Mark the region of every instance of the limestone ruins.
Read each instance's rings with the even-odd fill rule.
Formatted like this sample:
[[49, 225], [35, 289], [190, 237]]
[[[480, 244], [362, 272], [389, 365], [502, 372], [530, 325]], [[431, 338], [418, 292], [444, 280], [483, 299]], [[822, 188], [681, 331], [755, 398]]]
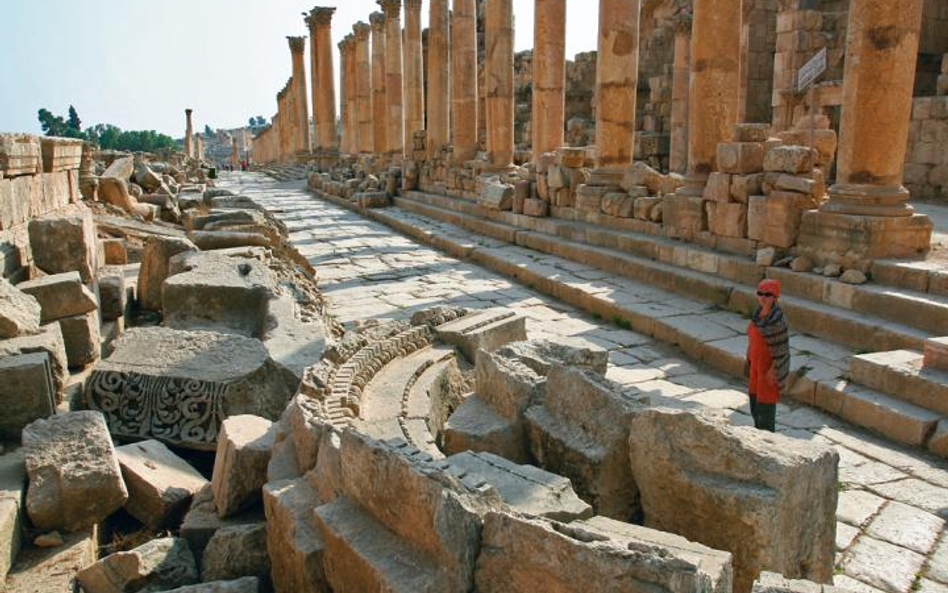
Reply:
[[[82, 140], [0, 132], [0, 486], [0, 589], [12, 592], [392, 592], [945, 593], [948, 589], [948, 335], [948, 207], [918, 200], [948, 198], [948, 0], [599, 0], [598, 48], [566, 60], [566, 0], [535, 0], [533, 51], [515, 53], [513, 0], [378, 0], [341, 40], [331, 36], [335, 7], [314, 7], [302, 16], [309, 35], [288, 35], [290, 73], [268, 126], [254, 134], [195, 135], [192, 109], [186, 109], [182, 150], [157, 154], [104, 151]], [[773, 433], [752, 429], [743, 379], [747, 322], [763, 278], [778, 279], [791, 330], [792, 367]]]

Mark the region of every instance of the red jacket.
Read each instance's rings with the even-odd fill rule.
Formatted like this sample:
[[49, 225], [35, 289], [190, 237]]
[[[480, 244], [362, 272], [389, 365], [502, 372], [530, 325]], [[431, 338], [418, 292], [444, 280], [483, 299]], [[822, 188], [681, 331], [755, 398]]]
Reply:
[[779, 402], [780, 392], [780, 387], [775, 375], [773, 382], [768, 380], [767, 371], [773, 366], [773, 361], [769, 347], [755, 324], [752, 320], [747, 328], [748, 340], [747, 359], [750, 365], [748, 393], [755, 396], [758, 403], [775, 404]]

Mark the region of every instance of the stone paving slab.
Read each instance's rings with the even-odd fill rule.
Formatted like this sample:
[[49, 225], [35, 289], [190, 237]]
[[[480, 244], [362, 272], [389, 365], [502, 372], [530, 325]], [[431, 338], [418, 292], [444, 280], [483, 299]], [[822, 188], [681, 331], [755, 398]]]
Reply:
[[[592, 315], [467, 260], [456, 259], [358, 214], [308, 193], [301, 182], [278, 183], [259, 174], [224, 174], [220, 186], [248, 196], [277, 215], [293, 231], [293, 241], [317, 269], [320, 287], [331, 303], [333, 313], [345, 322], [374, 317], [409, 318], [413, 312], [438, 304], [478, 307], [508, 307], [526, 316], [530, 338], [543, 337], [582, 346], [606, 347], [610, 355], [609, 378], [666, 396], [721, 408], [734, 424], [750, 424], [746, 402], [741, 402], [744, 386], [640, 332], [616, 325], [616, 320]], [[840, 455], [840, 505], [838, 511], [838, 563], [834, 583], [857, 593], [906, 593], [923, 590], [934, 593], [948, 581], [948, 537], [943, 520], [948, 518], [948, 462], [868, 433], [810, 407], [792, 403], [778, 407], [778, 431], [794, 438], [823, 441], [835, 446]], [[444, 238], [432, 243], [468, 258], [472, 250], [461, 245], [492, 251], [511, 266], [552, 268], [573, 287], [594, 287], [598, 298], [639, 306], [644, 317], [668, 319], [699, 315], [703, 333], [736, 356], [743, 356], [746, 319], [684, 298], [667, 298], [667, 294], [631, 279], [606, 276], [557, 258], [459, 230], [450, 225], [415, 217], [416, 227], [398, 228], [408, 235]], [[850, 350], [797, 334], [792, 339], [794, 364], [811, 366], [810, 374], [830, 381], [843, 375]], [[918, 553], [931, 540], [929, 552]], [[924, 517], [925, 529], [914, 524]]]

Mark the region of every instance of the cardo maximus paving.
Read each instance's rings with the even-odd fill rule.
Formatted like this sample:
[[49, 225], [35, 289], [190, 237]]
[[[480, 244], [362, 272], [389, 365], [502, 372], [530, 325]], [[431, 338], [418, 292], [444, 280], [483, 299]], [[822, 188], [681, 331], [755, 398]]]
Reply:
[[[944, 283], [946, 208], [909, 199], [944, 197], [948, 113], [948, 0], [823, 0], [601, 0], [597, 51], [565, 60], [566, 0], [536, 0], [533, 51], [516, 54], [514, 2], [501, 0], [383, 0], [340, 41], [330, 35], [334, 7], [316, 7], [303, 15], [309, 36], [288, 37], [291, 77], [277, 96], [277, 113], [252, 141], [251, 159], [264, 173], [219, 174], [207, 163], [188, 108], [183, 152], [125, 155], [67, 139], [0, 133], [0, 397], [7, 412], [0, 426], [0, 573], [9, 591], [159, 592], [574, 591], [942, 593], [948, 588], [948, 285]], [[780, 279], [791, 328], [792, 371], [774, 434], [751, 429], [741, 376], [747, 319], [762, 278]], [[799, 67], [826, 49], [826, 69], [809, 89], [799, 85]], [[248, 142], [229, 137], [234, 169]], [[333, 42], [340, 53], [340, 87], [335, 89]]]

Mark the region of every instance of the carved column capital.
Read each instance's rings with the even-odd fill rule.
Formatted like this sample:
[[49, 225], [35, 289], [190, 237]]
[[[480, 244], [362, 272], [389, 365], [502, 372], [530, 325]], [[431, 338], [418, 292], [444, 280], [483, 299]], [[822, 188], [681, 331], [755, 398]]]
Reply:
[[674, 28], [676, 33], [690, 34], [692, 26], [693, 16], [690, 10], [682, 10], [675, 15], [673, 19]]
[[359, 21], [353, 25], [353, 32], [357, 41], [362, 42], [367, 41], [371, 30], [371, 26], [363, 21]]
[[380, 12], [374, 12], [369, 15], [369, 19], [373, 32], [380, 33], [384, 30], [385, 18], [384, 13]]
[[401, 0], [378, 0], [378, 3], [385, 14], [387, 18], [399, 18], [401, 7]]
[[333, 15], [336, 10], [336, 7], [313, 7], [309, 13], [303, 13], [305, 22], [309, 27], [311, 29], [324, 26], [330, 26]]
[[300, 36], [299, 37], [293, 36], [287, 36], [288, 43], [292, 53], [303, 53], [305, 49], [305, 45], [306, 37]]
[[423, 0], [405, 0], [405, 8], [413, 10], [421, 10]]

